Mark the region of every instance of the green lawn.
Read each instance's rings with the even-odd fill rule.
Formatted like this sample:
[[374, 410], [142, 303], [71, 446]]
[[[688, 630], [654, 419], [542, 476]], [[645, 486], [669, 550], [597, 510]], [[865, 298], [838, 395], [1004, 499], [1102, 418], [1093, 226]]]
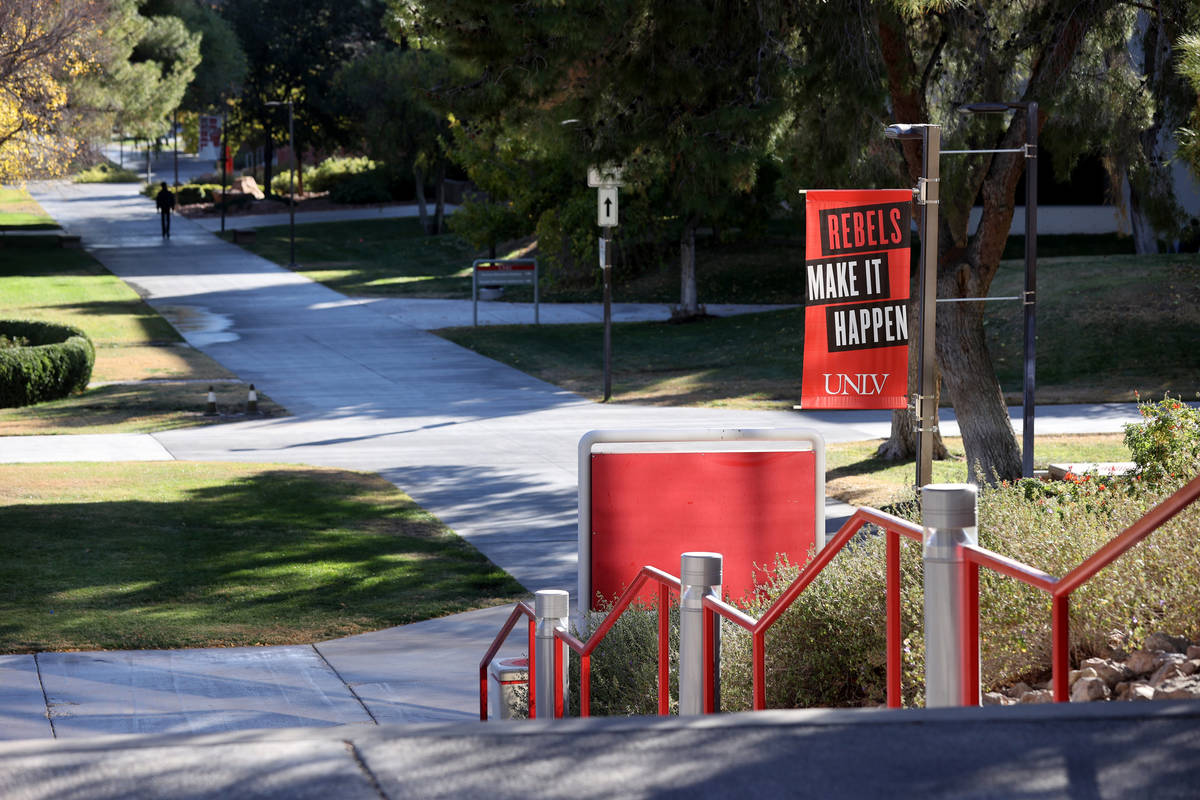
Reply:
[[[1124, 401], [1161, 396], [1166, 391], [1191, 399], [1200, 388], [1200, 259], [1193, 255], [1123, 256], [1043, 258], [1039, 270], [1038, 350], [1038, 399], [1039, 403]], [[798, 400], [803, 348], [803, 309], [793, 309], [741, 317], [711, 318], [685, 324], [639, 323], [613, 326], [613, 381], [615, 401], [672, 405], [728, 405], [757, 408], [789, 408]], [[590, 398], [602, 395], [602, 326], [517, 326], [446, 329], [438, 332], [443, 337]], [[1020, 402], [1022, 307], [1016, 303], [989, 303], [985, 323], [1000, 378], [1011, 402]], [[1021, 262], [1005, 261], [993, 289], [993, 295], [1018, 294], [1022, 273]]]
[[51, 230], [59, 227], [56, 223], [31, 197], [25, 190], [0, 186], [0, 231], [9, 230]]
[[[384, 219], [380, 220], [305, 224], [296, 226], [296, 260], [301, 266], [299, 272], [338, 291], [353, 295], [470, 298], [472, 250], [464, 241], [453, 235], [427, 236], [416, 219]], [[241, 246], [281, 265], [290, 263], [290, 228], [285, 225], [257, 229], [255, 241]]]
[[[874, 457], [881, 440], [845, 443], [827, 443], [826, 448], [826, 491], [828, 495], [852, 504], [879, 507], [911, 497], [911, 488], [915, 480], [915, 468], [912, 460], [901, 462], [887, 461]], [[1131, 460], [1130, 452], [1124, 444], [1122, 434], [1037, 436], [1035, 442], [1035, 469], [1044, 469], [1048, 464], [1070, 462], [1123, 462]], [[952, 458], [932, 463], [932, 483], [960, 483], [968, 480], [961, 437], [948, 437], [943, 440]]]
[[510, 577], [384, 480], [367, 474], [293, 466], [162, 462], [127, 464], [0, 465], [0, 653], [74, 649], [133, 649], [306, 643], [513, 601], [526, 592]]
[[[0, 318], [42, 320], [76, 325], [86, 331], [96, 345], [96, 360], [90, 390], [66, 399], [25, 408], [0, 409], [0, 435], [63, 433], [143, 432], [212, 423], [229, 417], [205, 417], [208, 381], [214, 381], [221, 412], [237, 413], [244, 408], [248, 387], [231, 381], [235, 376], [183, 340], [177, 332], [130, 288], [83, 251], [46, 243], [6, 249], [0, 263]], [[268, 416], [286, 413], [260, 392], [260, 412]]]

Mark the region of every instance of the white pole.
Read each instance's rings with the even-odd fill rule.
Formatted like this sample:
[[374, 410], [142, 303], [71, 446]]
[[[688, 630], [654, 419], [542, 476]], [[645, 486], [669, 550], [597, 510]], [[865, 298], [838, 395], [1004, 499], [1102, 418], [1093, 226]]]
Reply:
[[[535, 688], [536, 716], [540, 719], [553, 719], [555, 703], [554, 667], [555, 637], [554, 632], [557, 627], [567, 627], [569, 611], [569, 593], [564, 590], [540, 590], [535, 593], [534, 613], [536, 618], [535, 639]], [[566, 704], [566, 655], [564, 652], [563, 671], [564, 712]]]
[[924, 529], [924, 595], [926, 694], [926, 707], [952, 707], [962, 705], [964, 678], [961, 660], [962, 644], [961, 622], [963, 613], [961, 591], [964, 578], [963, 544], [977, 544], [977, 487], [971, 484], [936, 484], [922, 487], [922, 522]]
[[[680, 639], [679, 649], [679, 712], [680, 716], [704, 714], [704, 666], [703, 629], [704, 615], [703, 598], [709, 595], [719, 597], [722, 578], [722, 555], [714, 553], [693, 552], [681, 554]], [[714, 631], [713, 663], [707, 666], [713, 670], [714, 692], [714, 709], [719, 708], [719, 626]]]

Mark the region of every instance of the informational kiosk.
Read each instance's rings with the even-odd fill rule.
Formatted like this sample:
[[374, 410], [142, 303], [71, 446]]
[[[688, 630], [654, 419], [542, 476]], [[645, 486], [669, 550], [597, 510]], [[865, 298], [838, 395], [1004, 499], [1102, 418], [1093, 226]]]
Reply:
[[824, 441], [817, 432], [805, 429], [703, 429], [699, 430], [617, 430], [588, 432], [579, 443], [578, 607], [582, 612], [596, 607], [598, 597], [612, 601], [646, 564], [676, 574], [684, 551], [709, 551], [724, 554], [724, 594], [736, 599], [747, 595], [780, 553], [799, 565], [824, 546]]
[[472, 279], [473, 325], [478, 326], [478, 305], [479, 291], [481, 287], [499, 287], [507, 285], [532, 285], [534, 293], [534, 324], [540, 324], [539, 289], [539, 274], [537, 258], [519, 258], [517, 259], [478, 259], [473, 262]]

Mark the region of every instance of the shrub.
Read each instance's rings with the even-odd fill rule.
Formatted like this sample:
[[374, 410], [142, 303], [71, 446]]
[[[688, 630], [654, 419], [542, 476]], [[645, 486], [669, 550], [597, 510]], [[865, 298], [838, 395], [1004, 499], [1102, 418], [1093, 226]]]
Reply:
[[376, 170], [378, 165], [367, 157], [334, 157], [325, 160], [316, 166], [306, 171], [305, 177], [306, 187], [309, 191], [318, 192], [332, 191], [337, 184], [355, 175]]
[[[864, 534], [836, 556], [766, 636], [768, 707], [856, 706], [880, 704], [886, 699], [884, 582], [885, 536]], [[1200, 638], [1200, 542], [1200, 504], [1194, 504], [1072, 594], [1070, 609], [1070, 649], [1073, 663], [1104, 652], [1115, 639], [1126, 647], [1138, 645], [1150, 633], [1160, 630]], [[979, 505], [979, 537], [981, 546], [1062, 577], [1180, 486], [1184, 477], [1147, 489], [1144, 481], [1085, 477], [1061, 486], [1029, 480], [982, 490]], [[981, 679], [985, 689], [1021, 680], [1038, 681], [1049, 676], [1051, 640], [1049, 595], [986, 569], [980, 572]], [[654, 612], [641, 608], [628, 613], [624, 650], [593, 661], [593, 687], [618, 687], [597, 706], [611, 713], [654, 713]], [[921, 547], [905, 539], [901, 558], [903, 698], [907, 705], [923, 703], [924, 660]], [[722, 623], [722, 709], [749, 709], [752, 697], [750, 639], [740, 628]], [[782, 593], [799, 569], [781, 560], [745, 610], [757, 617]], [[898, 512], [917, 520], [920, 512], [910, 506]], [[647, 699], [640, 705], [631, 700], [640, 692]]]
[[195, 183], [190, 183], [180, 187], [176, 191], [178, 205], [190, 205], [213, 201], [213, 191], [221, 191], [221, 184]]
[[[590, 712], [592, 716], [628, 716], [657, 714], [657, 676], [658, 654], [657, 604], [634, 603], [618, 620], [593, 653], [591, 659], [591, 699]], [[678, 681], [678, 636], [679, 606], [673, 602], [670, 612], [670, 692], [672, 708], [677, 708]], [[578, 714], [581, 677], [579, 659], [572, 654], [570, 670], [570, 706], [573, 715]], [[588, 615], [583, 629], [574, 631], [585, 642], [604, 619], [611, 607], [609, 603], [598, 612]]]
[[0, 320], [0, 334], [12, 340], [27, 340], [30, 346], [0, 348], [0, 407], [18, 407], [65, 397], [74, 391], [83, 391], [89, 382], [95, 357], [94, 348], [90, 340], [82, 330], [70, 326], [32, 321]]
[[1138, 476], [1150, 486], [1159, 486], [1177, 476], [1193, 475], [1200, 471], [1200, 409], [1189, 407], [1179, 400], [1166, 395], [1159, 403], [1139, 403], [1139, 411], [1145, 422], [1127, 425], [1125, 429], [1125, 442], [1137, 467]]
[[106, 160], [74, 175], [72, 180], [77, 183], [135, 183], [140, 181], [141, 177], [133, 171], [123, 168], [110, 161]]

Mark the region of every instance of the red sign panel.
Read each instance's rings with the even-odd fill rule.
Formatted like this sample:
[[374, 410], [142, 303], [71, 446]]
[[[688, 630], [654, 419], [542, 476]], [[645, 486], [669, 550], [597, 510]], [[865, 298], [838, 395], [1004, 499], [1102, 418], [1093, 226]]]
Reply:
[[[761, 581], [763, 568], [770, 568], [781, 553], [797, 564], [805, 563], [816, 544], [816, 456], [811, 450], [799, 451], [769, 451], [598, 453], [591, 454], [591, 489], [590, 606], [594, 607], [597, 595], [609, 600], [617, 597], [645, 564], [678, 575], [681, 552], [708, 551], [723, 554], [723, 593], [736, 599], [753, 592], [756, 574]], [[651, 600], [653, 589], [646, 591], [644, 599]]]
[[893, 409], [907, 406], [910, 270], [909, 238], [912, 192], [908, 190], [832, 190], [807, 192], [806, 215], [806, 315], [801, 407], [808, 409]]

